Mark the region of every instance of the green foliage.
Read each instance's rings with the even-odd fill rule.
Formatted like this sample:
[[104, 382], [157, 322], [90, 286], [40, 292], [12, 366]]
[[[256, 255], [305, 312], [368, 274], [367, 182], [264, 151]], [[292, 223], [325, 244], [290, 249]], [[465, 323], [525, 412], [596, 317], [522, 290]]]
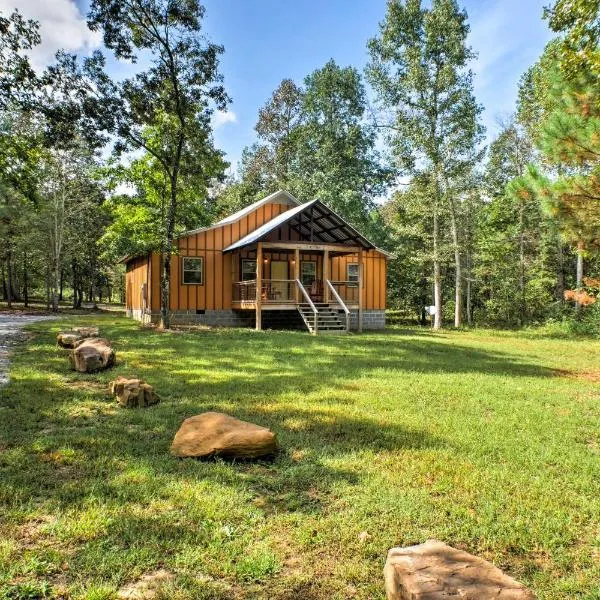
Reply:
[[31, 102], [38, 81], [35, 73], [31, 67], [27, 52], [40, 43], [39, 24], [32, 20], [24, 19], [17, 9], [7, 17], [0, 13], [0, 112], [16, 103], [27, 104]]
[[[163, 173], [166, 196], [162, 222], [156, 225], [162, 233], [160, 247], [163, 254], [161, 284], [161, 309], [163, 326], [169, 327], [168, 293], [174, 237], [183, 217], [181, 191], [187, 184], [180, 179], [193, 179], [199, 197], [203, 199], [212, 180], [222, 176], [225, 166], [223, 153], [214, 148], [210, 121], [213, 110], [224, 110], [229, 100], [222, 83], [218, 68], [223, 47], [209, 42], [201, 35], [204, 7], [197, 2], [185, 0], [136, 0], [126, 3], [116, 0], [92, 0], [87, 24], [93, 31], [101, 31], [105, 47], [113, 51], [117, 59], [135, 62], [142, 55], [150, 59], [149, 67], [116, 84], [105, 74], [103, 61], [98, 55], [84, 64], [85, 73], [91, 83], [88, 95], [99, 96], [95, 105], [84, 106], [87, 116], [95, 120], [103, 130], [117, 136], [115, 150], [119, 153], [129, 150], [142, 149], [155, 160], [151, 170], [158, 169]], [[156, 187], [155, 176], [151, 175], [145, 189]]]
[[366, 93], [360, 74], [354, 67], [340, 67], [331, 59], [323, 68], [316, 70], [306, 77], [302, 88], [287, 79], [282, 81], [270, 99], [260, 111], [256, 129], [260, 142], [244, 150], [240, 166], [239, 179], [231, 182], [221, 191], [219, 204], [224, 207], [241, 207], [268, 193], [281, 189], [287, 189], [303, 202], [318, 198], [364, 232], [379, 241], [383, 238], [380, 222], [374, 212], [374, 201], [383, 191], [390, 174], [381, 167], [375, 147], [375, 131], [365, 123]]
[[546, 8], [545, 15], [552, 30], [563, 35], [558, 45], [561, 68], [567, 75], [577, 77], [581, 71], [590, 69], [596, 77], [600, 75], [600, 54], [598, 50], [600, 39], [600, 0], [556, 0], [553, 6]]
[[393, 0], [388, 3], [386, 18], [380, 25], [380, 36], [369, 41], [370, 61], [367, 73], [384, 111], [392, 117], [383, 125], [388, 132], [386, 137], [401, 173], [430, 178], [430, 183], [421, 187], [427, 194], [421, 194], [424, 204], [423, 216], [433, 214], [426, 222], [429, 227], [427, 245], [430, 252], [436, 312], [435, 328], [441, 327], [443, 286], [441, 273], [442, 251], [446, 236], [451, 236], [454, 258], [455, 280], [455, 325], [460, 326], [462, 315], [462, 285], [461, 194], [480, 156], [478, 148], [483, 132], [479, 119], [481, 108], [474, 99], [472, 77], [468, 65], [475, 55], [466, 43], [469, 30], [466, 12], [459, 9], [456, 0], [433, 0], [431, 7], [424, 8], [420, 0]]

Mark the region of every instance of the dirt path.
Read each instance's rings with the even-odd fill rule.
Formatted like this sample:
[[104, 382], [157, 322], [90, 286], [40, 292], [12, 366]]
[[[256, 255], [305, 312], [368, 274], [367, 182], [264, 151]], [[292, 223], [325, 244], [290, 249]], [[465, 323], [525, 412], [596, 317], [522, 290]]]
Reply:
[[57, 318], [55, 316], [47, 315], [23, 314], [4, 312], [0, 312], [0, 387], [8, 382], [8, 377], [9, 355], [11, 347], [27, 339], [27, 334], [23, 331], [23, 327], [29, 323]]

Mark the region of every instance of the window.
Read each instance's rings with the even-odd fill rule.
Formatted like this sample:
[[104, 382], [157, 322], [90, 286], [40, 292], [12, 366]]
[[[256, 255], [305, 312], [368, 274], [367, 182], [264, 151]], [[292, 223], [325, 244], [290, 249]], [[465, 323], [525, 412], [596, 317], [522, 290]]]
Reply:
[[316, 278], [316, 261], [301, 261], [301, 281], [303, 286], [307, 287], [312, 285]]
[[256, 280], [256, 260], [242, 259], [241, 280], [243, 281]]
[[204, 285], [203, 268], [203, 257], [183, 257], [182, 261], [183, 267], [183, 284], [200, 285]]
[[353, 287], [357, 287], [359, 282], [359, 263], [347, 263], [347, 276], [346, 278], [349, 283], [348, 285]]

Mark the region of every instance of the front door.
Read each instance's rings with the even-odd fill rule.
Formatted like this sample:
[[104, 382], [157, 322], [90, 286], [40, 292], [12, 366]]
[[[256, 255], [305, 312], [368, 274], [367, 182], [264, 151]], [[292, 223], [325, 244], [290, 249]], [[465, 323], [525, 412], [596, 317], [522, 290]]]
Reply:
[[289, 277], [288, 266], [288, 261], [271, 261], [271, 290], [272, 300], [276, 302], [281, 301], [285, 302], [289, 300], [289, 285], [287, 281]]

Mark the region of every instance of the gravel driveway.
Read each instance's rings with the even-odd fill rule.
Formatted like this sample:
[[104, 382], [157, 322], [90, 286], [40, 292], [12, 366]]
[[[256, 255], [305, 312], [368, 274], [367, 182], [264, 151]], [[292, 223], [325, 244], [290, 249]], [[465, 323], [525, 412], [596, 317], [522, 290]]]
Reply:
[[47, 315], [4, 313], [0, 312], [0, 387], [8, 382], [8, 374], [9, 356], [10, 348], [19, 343], [27, 340], [27, 334], [23, 331], [23, 327], [28, 324], [34, 322], [57, 318], [55, 316]]

